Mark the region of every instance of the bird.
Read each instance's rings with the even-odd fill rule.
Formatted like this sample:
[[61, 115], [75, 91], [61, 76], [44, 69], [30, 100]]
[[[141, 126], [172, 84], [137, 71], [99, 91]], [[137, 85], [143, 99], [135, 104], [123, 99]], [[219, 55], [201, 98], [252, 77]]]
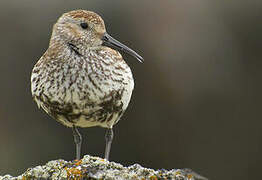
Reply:
[[31, 89], [32, 97], [40, 109], [44, 110], [47, 114], [60, 123], [65, 126], [71, 128], [75, 145], [76, 160], [80, 160], [81, 152], [82, 137], [78, 129], [98, 126], [106, 129], [105, 138], [106, 143], [105, 148], [104, 158], [109, 160], [109, 156], [114, 134], [113, 127], [120, 119], [127, 108], [134, 88], [134, 81], [131, 69], [123, 58], [120, 52], [124, 52], [141, 62], [145, 61], [140, 55], [130, 48], [115, 39], [107, 33], [104, 21], [101, 16], [94, 12], [80, 9], [67, 12], [61, 15], [53, 26], [52, 33], [47, 50], [33, 67], [31, 75]]

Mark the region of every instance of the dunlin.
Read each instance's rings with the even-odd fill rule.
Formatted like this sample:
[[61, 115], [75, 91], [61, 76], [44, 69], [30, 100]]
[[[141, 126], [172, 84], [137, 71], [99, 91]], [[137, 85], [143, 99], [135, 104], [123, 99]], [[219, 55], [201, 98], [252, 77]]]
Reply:
[[118, 51], [113, 49], [120, 50], [134, 57], [142, 63], [143, 58], [134, 51], [111, 37], [106, 31], [103, 19], [94, 12], [82, 10], [74, 10], [62, 15], [54, 25], [49, 47], [33, 68], [31, 78], [31, 89], [32, 95], [38, 106], [56, 120], [66, 126], [72, 128], [74, 139], [76, 146], [76, 159], [80, 159], [82, 138], [77, 127], [86, 128], [86, 127], [99, 126], [107, 129], [105, 137], [106, 141], [105, 158], [109, 159], [110, 150], [113, 137], [113, 127], [120, 119], [127, 107], [131, 97], [134, 86], [134, 81], [131, 70]]

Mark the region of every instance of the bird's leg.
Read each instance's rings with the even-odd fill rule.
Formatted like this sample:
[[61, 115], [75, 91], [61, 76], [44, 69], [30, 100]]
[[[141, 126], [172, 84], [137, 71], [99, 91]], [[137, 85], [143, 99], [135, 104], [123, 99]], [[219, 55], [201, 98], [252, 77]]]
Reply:
[[108, 128], [106, 131], [105, 138], [106, 142], [105, 155], [105, 159], [109, 160], [109, 156], [112, 142], [113, 138], [113, 130], [112, 128]]
[[82, 137], [77, 128], [73, 125], [72, 129], [73, 133], [74, 140], [76, 147], [76, 159], [79, 160], [80, 160], [81, 151]]

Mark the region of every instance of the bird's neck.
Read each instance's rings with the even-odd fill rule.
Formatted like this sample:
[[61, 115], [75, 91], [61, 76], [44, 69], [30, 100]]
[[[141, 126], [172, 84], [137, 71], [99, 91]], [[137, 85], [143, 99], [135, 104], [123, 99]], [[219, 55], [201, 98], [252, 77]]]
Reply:
[[86, 52], [96, 50], [98, 50], [104, 47], [102, 46], [89, 46], [85, 44], [82, 44], [80, 40], [79, 41], [73, 40], [75, 41], [70, 40], [66, 40], [58, 36], [52, 35], [51, 40], [50, 38], [49, 48], [55, 49], [60, 48], [68, 49], [68, 48], [72, 50], [78, 54], [86, 54]]
[[48, 51], [52, 52], [57, 56], [68, 54], [70, 55], [72, 52], [76, 55], [80, 57], [83, 56], [88, 56], [90, 53], [99, 51], [104, 49], [106, 47], [101, 46], [97, 46], [93, 47], [84, 46], [80, 43], [76, 43], [72, 41], [66, 41], [62, 39], [57, 36], [52, 36], [51, 41], [50, 39], [49, 47]]

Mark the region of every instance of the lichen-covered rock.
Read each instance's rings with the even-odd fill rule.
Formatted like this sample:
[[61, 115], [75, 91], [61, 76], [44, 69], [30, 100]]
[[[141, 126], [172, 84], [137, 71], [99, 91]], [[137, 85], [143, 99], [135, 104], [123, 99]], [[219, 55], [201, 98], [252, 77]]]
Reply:
[[189, 169], [181, 169], [163, 170], [165, 169], [155, 171], [155, 170], [143, 167], [137, 164], [132, 165], [128, 167], [125, 167], [118, 163], [110, 162], [104, 159], [87, 155], [81, 160], [76, 162], [69, 162], [62, 160], [54, 160], [49, 162], [45, 165], [41, 166], [37, 166], [33, 168], [29, 168], [26, 172], [21, 175], [17, 177], [13, 177], [9, 175], [0, 176], [0, 180], [12, 180], [43, 179], [48, 179], [63, 180], [70, 179], [75, 180], [88, 179], [97, 180], [95, 179], [116, 180], [152, 180], [162, 179], [171, 180], [208, 180]]

